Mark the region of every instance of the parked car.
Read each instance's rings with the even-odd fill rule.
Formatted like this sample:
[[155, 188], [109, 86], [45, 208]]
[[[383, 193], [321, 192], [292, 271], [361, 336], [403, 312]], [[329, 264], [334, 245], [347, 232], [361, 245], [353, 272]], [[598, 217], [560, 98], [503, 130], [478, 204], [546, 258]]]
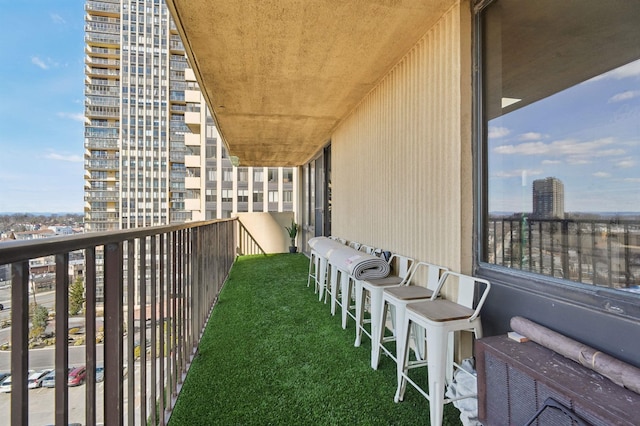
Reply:
[[6, 377], [5, 377], [0, 384], [0, 392], [6, 393], [11, 392], [11, 375], [10, 375]]
[[41, 387], [47, 387], [51, 388], [55, 387], [55, 370], [52, 370], [43, 377], [41, 381]]
[[29, 389], [38, 388], [42, 386], [42, 382], [45, 376], [53, 370], [50, 369], [46, 369], [44, 370], [32, 373], [28, 378], [27, 386]]
[[104, 366], [100, 365], [99, 365], [97, 366], [96, 367], [96, 382], [102, 382], [104, 379]]
[[67, 382], [69, 386], [77, 386], [83, 384], [86, 378], [86, 366], [76, 367], [71, 369], [68, 374], [68, 382]]

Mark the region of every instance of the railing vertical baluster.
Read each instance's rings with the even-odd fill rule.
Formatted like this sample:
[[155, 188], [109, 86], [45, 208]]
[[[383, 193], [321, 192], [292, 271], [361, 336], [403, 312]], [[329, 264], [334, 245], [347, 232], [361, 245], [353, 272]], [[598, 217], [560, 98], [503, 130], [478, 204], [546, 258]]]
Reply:
[[513, 221], [509, 219], [509, 243], [510, 247], [509, 254], [510, 252], [509, 259], [509, 265], [512, 269], [513, 267], [514, 248], [513, 243]]
[[549, 231], [550, 241], [550, 250], [549, 248], [550, 256], [550, 261], [551, 265], [550, 272], [550, 276], [555, 277], [555, 248], [554, 239], [555, 223], [551, 222], [548, 221], [547, 223]]
[[179, 386], [177, 391], [179, 391], [183, 382], [184, 378], [185, 363], [184, 358], [184, 320], [184, 307], [185, 295], [184, 291], [185, 269], [184, 264], [186, 252], [185, 239], [185, 232], [180, 229], [179, 234], [180, 245], [179, 260], [178, 265], [179, 269], [177, 287], [177, 307], [178, 319], [177, 338], [178, 360], [178, 373], [177, 377]]
[[630, 259], [630, 251], [629, 230], [629, 226], [626, 222], [624, 225], [624, 263], [625, 283], [626, 287], [629, 287], [631, 283]]
[[561, 234], [562, 240], [561, 255], [561, 259], [563, 271], [563, 278], [569, 278], [569, 235], [568, 237], [569, 230], [569, 221], [565, 219], [561, 221]]
[[183, 247], [182, 232], [177, 230], [176, 241], [177, 252], [176, 263], [176, 271], [174, 287], [174, 307], [175, 327], [174, 331], [175, 341], [175, 361], [176, 395], [178, 394], [182, 381], [181, 372], [182, 368], [181, 355], [182, 342], [180, 340], [181, 337], [180, 332], [182, 326], [181, 307], [181, 286], [183, 270], [182, 267]]
[[606, 238], [607, 248], [608, 276], [608, 286], [613, 288], [612, 275], [612, 250], [611, 245], [612, 237], [611, 239], [612, 226], [611, 228], [612, 223], [608, 221], [607, 225]]
[[122, 425], [124, 420], [123, 369], [123, 329], [122, 325], [123, 291], [123, 251], [122, 242], [107, 244], [104, 248], [104, 311], [105, 327], [104, 354], [112, 354], [104, 357], [105, 369], [104, 402], [104, 425]]
[[55, 255], [56, 271], [56, 278], [55, 301], [56, 318], [55, 331], [56, 338], [55, 347], [55, 367], [56, 371], [55, 380], [55, 418], [56, 424], [64, 425], [68, 424], [68, 378], [67, 370], [69, 357], [68, 354], [68, 311], [68, 293], [69, 281], [68, 268], [69, 258], [68, 253], [64, 253]]
[[140, 424], [145, 425], [147, 421], [147, 363], [146, 350], [147, 346], [146, 329], [146, 310], [147, 304], [146, 299], [147, 275], [146, 262], [146, 237], [141, 237], [138, 241], [138, 247], [139, 251], [138, 255], [139, 265], [139, 325], [140, 335], [139, 340], [140, 356], [139, 360], [140, 372], [139, 376], [140, 402]]
[[127, 389], [128, 413], [128, 424], [131, 425], [135, 424], [135, 409], [131, 409], [135, 406], [135, 329], [134, 325], [135, 321], [135, 257], [136, 252], [135, 247], [136, 240], [131, 239], [127, 241], [127, 336], [127, 361], [128, 365], [127, 374], [128, 384]]
[[582, 282], [582, 254], [583, 256], [582, 249], [582, 227], [580, 223], [576, 223], [577, 231], [577, 245], [578, 267], [578, 281]]
[[596, 257], [596, 227], [595, 222], [592, 222], [591, 225], [592, 246], [591, 248], [592, 270], [592, 285], [596, 285], [597, 281], [597, 277], [596, 264], [597, 266]]
[[86, 424], [92, 426], [96, 424], [96, 319], [96, 251], [95, 247], [90, 247], [85, 250], [85, 338], [86, 360], [86, 394], [85, 398], [86, 412]]
[[501, 241], [502, 239], [501, 249], [502, 253], [501, 254], [501, 262], [504, 263], [505, 261], [505, 224], [504, 219], [501, 223]]
[[203, 276], [201, 272], [203, 251], [202, 240], [202, 229], [197, 229], [192, 232], [192, 253], [197, 253], [197, 256], [190, 256], [190, 263], [192, 271], [192, 279], [191, 302], [190, 304], [192, 308], [191, 327], [193, 331], [198, 333], [196, 338], [192, 338], [190, 343], [193, 355], [197, 349], [197, 343], [200, 338], [202, 330], [200, 326], [202, 323], [201, 311], [203, 295], [201, 291], [201, 281]]
[[164, 426], [166, 417], [165, 411], [167, 406], [167, 398], [169, 397], [167, 384], [164, 382], [169, 378], [165, 374], [169, 364], [167, 343], [165, 332], [167, 324], [166, 320], [167, 316], [165, 310], [167, 301], [166, 294], [166, 285], [169, 269], [167, 259], [167, 252], [166, 245], [168, 240], [164, 234], [159, 234], [159, 259], [160, 263], [159, 280], [159, 315], [160, 319], [159, 334], [160, 349], [159, 350], [160, 364], [163, 368], [160, 368], [159, 380], [161, 392], [159, 396], [160, 404], [159, 410], [160, 416], [160, 425]]
[[151, 409], [150, 416], [150, 423], [154, 426], [158, 424], [157, 406], [158, 402], [157, 391], [157, 367], [158, 363], [157, 342], [157, 331], [158, 323], [157, 312], [158, 308], [157, 301], [157, 275], [158, 271], [157, 266], [157, 235], [150, 236], [150, 266], [151, 270], [150, 277], [151, 281], [150, 285], [151, 327], [151, 347], [150, 394], [150, 405]]
[[179, 246], [179, 234], [177, 231], [172, 234], [172, 279], [170, 284], [171, 286], [171, 335], [171, 352], [172, 398], [177, 398], [177, 346], [178, 346], [176, 325], [177, 319], [177, 300], [178, 258], [180, 249]]
[[531, 222], [529, 218], [527, 221], [528, 244], [529, 265], [528, 266], [529, 271], [531, 271], [533, 267], [533, 244], [532, 239], [533, 235]]
[[12, 283], [11, 300], [12, 309], [11, 316], [12, 323], [11, 336], [12, 341], [11, 354], [11, 373], [13, 377], [11, 401], [11, 424], [16, 425], [28, 425], [28, 396], [27, 379], [29, 360], [28, 340], [29, 308], [28, 298], [29, 280], [29, 260], [11, 264]]
[[543, 236], [542, 221], [538, 220], [538, 226], [539, 252], [540, 260], [539, 273], [543, 273], [544, 256], [543, 253]]

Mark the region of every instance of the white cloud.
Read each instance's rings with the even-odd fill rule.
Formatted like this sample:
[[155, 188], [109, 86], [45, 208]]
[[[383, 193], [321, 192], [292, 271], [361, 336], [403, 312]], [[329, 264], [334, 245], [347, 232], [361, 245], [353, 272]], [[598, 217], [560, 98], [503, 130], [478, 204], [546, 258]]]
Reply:
[[82, 156], [76, 155], [64, 155], [52, 152], [49, 152], [45, 157], [49, 159], [57, 161], [76, 162], [83, 162], [83, 160]]
[[595, 77], [589, 80], [587, 80], [592, 82], [605, 79], [614, 79], [619, 80], [624, 78], [633, 77], [640, 77], [640, 59], [635, 61], [601, 75]]
[[494, 152], [498, 154], [511, 155], [550, 155], [556, 157], [568, 157], [572, 164], [585, 164], [585, 162], [590, 162], [592, 158], [606, 156], [624, 155], [626, 150], [620, 149], [601, 149], [607, 146], [613, 144], [613, 138], [604, 138], [591, 141], [581, 142], [574, 140], [561, 140], [545, 143], [540, 141], [532, 142], [527, 142], [515, 145], [504, 145], [494, 148]]
[[559, 160], [543, 160], [542, 163], [544, 165], [553, 165], [560, 164], [563, 162]]
[[633, 159], [629, 158], [628, 158], [616, 162], [615, 165], [616, 167], [621, 168], [629, 168], [634, 167], [636, 163]]
[[534, 132], [529, 132], [520, 135], [519, 139], [524, 141], [528, 140], [529, 141], [536, 141], [544, 138], [544, 135], [540, 133]]
[[611, 103], [626, 101], [640, 96], [640, 90], [635, 90], [637, 91], [626, 91], [615, 95], [610, 98], [609, 98], [608, 102]]
[[507, 136], [510, 132], [510, 130], [504, 127], [489, 127], [488, 133], [488, 137], [491, 138], [501, 138]]
[[611, 174], [604, 172], [595, 172], [597, 173], [593, 173], [594, 178], [595, 177], [602, 178], [607, 178], [611, 177]]
[[83, 113], [71, 113], [59, 112], [57, 115], [62, 118], [65, 118], [85, 123], [85, 117]]
[[640, 183], [640, 178], [626, 178], [622, 180], [626, 182], [636, 183]]
[[525, 178], [526, 177], [542, 175], [542, 171], [533, 169], [514, 169], [516, 170], [505, 171], [501, 171], [494, 174], [490, 177], [499, 178], [511, 178], [515, 177], [522, 178], [524, 174]]
[[567, 163], [571, 165], [582, 165], [591, 164], [592, 162], [593, 161], [584, 158], [580, 158], [572, 157], [567, 159]]
[[61, 16], [55, 13], [51, 13], [50, 16], [52, 21], [57, 24], [66, 24], [66, 20]]
[[49, 66], [42, 60], [39, 57], [35, 56], [31, 58], [31, 62], [35, 65], [45, 70], [49, 69]]

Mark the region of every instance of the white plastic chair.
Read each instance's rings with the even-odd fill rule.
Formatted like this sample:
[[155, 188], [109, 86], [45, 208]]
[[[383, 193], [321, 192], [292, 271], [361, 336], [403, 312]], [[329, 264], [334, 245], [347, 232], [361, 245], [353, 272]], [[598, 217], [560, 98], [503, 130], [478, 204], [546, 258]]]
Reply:
[[[383, 301], [382, 296], [384, 288], [395, 287], [403, 285], [410, 275], [414, 262], [413, 258], [393, 253], [389, 259], [389, 262], [392, 266], [393, 274], [385, 278], [359, 281], [361, 280], [356, 280], [354, 289], [355, 297], [355, 307], [356, 335], [354, 346], [358, 347], [361, 343], [361, 337], [363, 332], [370, 337], [379, 334], [381, 326], [380, 320], [380, 313], [383, 306]], [[364, 328], [365, 321], [364, 317], [366, 294], [369, 293], [369, 302], [371, 330], [370, 335]], [[378, 348], [372, 344], [372, 368], [377, 369], [377, 362], [373, 362], [375, 353], [376, 360]]]
[[[404, 321], [407, 304], [419, 301], [429, 300], [438, 286], [440, 278], [448, 268], [422, 261], [415, 264], [410, 275], [403, 286], [385, 288], [382, 295], [382, 307], [379, 320], [380, 327], [378, 333], [372, 335], [372, 368], [376, 369], [379, 363], [380, 349], [398, 363], [396, 356], [400, 342], [397, 338], [399, 325]], [[417, 352], [417, 358], [424, 359], [424, 330], [420, 329], [422, 336], [418, 336], [419, 330], [414, 327], [413, 334]], [[385, 337], [385, 333], [388, 313], [390, 315], [393, 335]], [[397, 350], [393, 353], [383, 345], [395, 341]], [[424, 276], [426, 280], [426, 286], [416, 285], [416, 280]]]
[[[396, 403], [403, 399], [407, 381], [411, 384], [429, 401], [430, 411], [430, 425], [442, 426], [444, 404], [453, 401], [453, 399], [444, 400], [445, 382], [451, 382], [454, 368], [459, 366], [453, 362], [453, 332], [465, 330], [472, 331], [477, 339], [482, 338], [482, 330], [480, 312], [492, 285], [487, 280], [452, 272], [447, 270], [442, 276], [435, 291], [430, 300], [407, 304], [404, 322], [399, 326], [400, 332], [397, 339], [402, 339], [397, 356], [399, 360], [397, 374], [398, 383], [395, 398]], [[409, 358], [409, 328], [412, 323], [423, 327], [426, 331], [428, 382], [428, 394], [407, 376]], [[450, 285], [457, 280], [457, 297], [455, 301], [438, 298], [444, 285]], [[476, 291], [481, 292], [480, 299], [474, 310], [473, 304]], [[472, 397], [476, 395], [465, 395], [464, 398]]]

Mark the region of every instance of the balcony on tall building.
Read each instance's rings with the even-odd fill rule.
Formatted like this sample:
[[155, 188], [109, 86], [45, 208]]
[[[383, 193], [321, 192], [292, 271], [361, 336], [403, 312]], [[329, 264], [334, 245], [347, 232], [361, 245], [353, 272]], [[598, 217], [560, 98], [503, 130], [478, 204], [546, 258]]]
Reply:
[[[512, 206], [503, 216], [496, 213], [504, 205], [521, 205], [528, 173], [543, 174], [538, 168], [607, 164], [607, 173], [584, 168], [578, 179], [599, 178], [586, 193], [595, 206], [610, 192], [620, 193], [619, 204], [637, 214], [637, 175], [609, 179], [614, 170], [634, 170], [630, 147], [637, 145], [637, 104], [620, 104], [636, 98], [640, 6], [634, 2], [545, 2], [545, 7], [517, 0], [464, 0], [344, 2], [166, 0], [175, 22], [170, 34], [179, 34], [225, 148], [222, 176], [234, 174], [235, 166], [265, 168], [259, 179], [246, 178], [241, 202], [267, 203], [270, 211], [285, 202], [296, 205], [300, 250], [308, 254], [310, 237], [334, 235], [491, 280], [491, 292], [482, 311], [483, 336], [506, 335], [514, 316], [524, 315], [634, 367], [640, 367], [637, 333], [640, 321], [637, 277], [640, 273], [640, 224], [614, 215], [529, 217]], [[12, 424], [27, 424], [30, 409], [26, 380], [29, 367], [29, 259], [54, 255], [56, 264], [55, 333], [55, 423], [163, 424], [180, 400], [195, 395], [180, 410], [196, 412], [201, 423], [224, 423], [217, 399], [204, 398], [199, 389], [221, 388], [223, 401], [235, 381], [212, 381], [213, 371], [191, 369], [198, 363], [226, 351], [233, 356], [209, 369], [242, 382], [258, 399], [231, 399], [229, 424], [362, 423], [415, 424], [429, 420], [429, 403], [417, 392], [394, 404], [395, 362], [374, 371], [341, 328], [306, 283], [308, 259], [298, 254], [279, 262], [267, 255], [235, 219], [98, 233], [36, 242], [14, 242], [0, 247], [0, 261], [12, 266], [11, 368], [15, 376], [11, 397]], [[68, 253], [83, 249], [86, 261], [86, 337], [83, 355], [89, 370], [83, 396], [88, 402], [77, 420], [65, 374], [70, 361], [68, 301]], [[171, 223], [192, 219], [187, 203], [198, 198], [186, 185], [186, 150], [170, 151], [169, 199], [151, 200], [170, 204]], [[604, 82], [616, 83], [584, 105], [608, 106], [584, 116], [573, 99], [562, 98], [558, 115], [540, 103], [578, 87], [589, 90]], [[459, 361], [474, 356], [474, 337], [464, 332], [439, 348]], [[224, 214], [232, 213], [234, 180], [225, 180], [205, 197], [221, 197]], [[119, 202], [96, 201], [86, 207], [97, 222], [119, 213]], [[536, 404], [542, 385], [501, 403], [511, 415], [519, 397], [528, 411]], [[117, 135], [119, 122], [92, 118], [84, 133]], [[562, 137], [532, 130], [546, 124], [564, 125], [572, 119], [580, 128]], [[223, 342], [201, 343], [217, 330], [253, 324]], [[130, 223], [150, 221], [153, 213], [127, 206], [122, 214]], [[87, 2], [87, 10], [115, 15], [120, 2]], [[93, 372], [100, 359], [98, 340], [103, 337], [105, 385], [97, 385]], [[300, 381], [314, 397], [315, 406], [302, 405], [301, 395], [289, 393]], [[188, 74], [186, 57], [173, 53], [169, 59], [172, 72]], [[171, 102], [187, 105], [184, 81], [168, 92]], [[243, 305], [230, 320], [217, 322], [217, 307]], [[256, 298], [225, 299], [219, 290], [224, 285]], [[285, 302], [314, 296], [314, 309], [298, 309]], [[275, 328], [286, 338], [275, 343], [254, 338]], [[517, 131], [501, 125], [513, 113], [527, 125]], [[176, 137], [188, 129], [177, 113], [170, 126]], [[495, 170], [494, 154], [503, 154], [511, 169]], [[104, 310], [96, 302], [98, 277], [104, 281]], [[282, 167], [294, 167], [292, 182], [279, 183]], [[388, 404], [386, 415], [366, 421], [361, 418]], [[284, 190], [296, 183], [304, 190], [297, 199]], [[296, 367], [289, 376], [274, 379], [277, 368]], [[236, 258], [251, 246], [260, 257]], [[619, 142], [600, 130], [621, 130]], [[279, 303], [261, 304], [265, 290]], [[305, 332], [322, 338], [308, 347]], [[281, 282], [277, 287], [265, 286], [266, 276]], [[274, 321], [266, 313], [278, 313], [289, 321]], [[344, 344], [326, 348], [330, 336]], [[342, 361], [346, 351], [363, 357]], [[86, 192], [100, 196], [103, 190], [89, 186]], [[603, 114], [602, 128], [589, 126]], [[348, 369], [365, 364], [347, 379]], [[94, 85], [114, 84], [94, 77]], [[490, 210], [496, 194], [505, 196]], [[88, 162], [118, 161], [87, 157]], [[604, 186], [604, 180], [615, 180], [618, 186]], [[504, 178], [518, 189], [514, 196]], [[522, 165], [511, 161], [519, 153]], [[275, 266], [257, 265], [256, 259]]]

